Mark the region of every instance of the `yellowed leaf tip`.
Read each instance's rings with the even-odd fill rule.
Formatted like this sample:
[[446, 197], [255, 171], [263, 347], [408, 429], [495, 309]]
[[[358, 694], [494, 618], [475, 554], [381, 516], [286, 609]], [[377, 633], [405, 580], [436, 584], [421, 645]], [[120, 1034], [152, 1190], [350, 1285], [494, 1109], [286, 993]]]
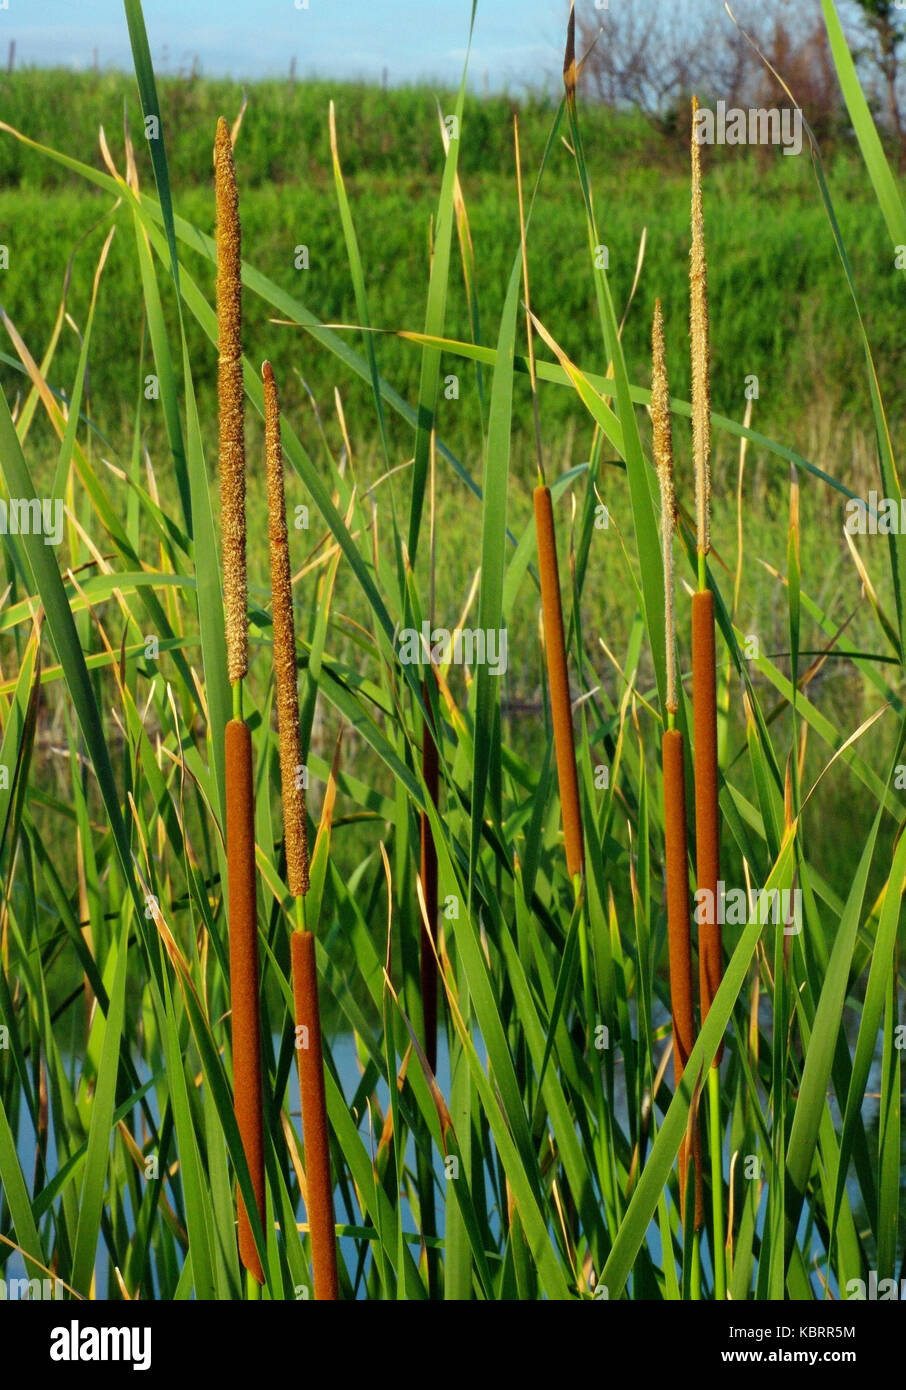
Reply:
[[575, 53], [575, 12], [574, 5], [571, 5], [570, 13], [568, 22], [566, 47], [564, 59], [563, 74], [567, 101], [574, 105], [577, 81], [577, 69]]

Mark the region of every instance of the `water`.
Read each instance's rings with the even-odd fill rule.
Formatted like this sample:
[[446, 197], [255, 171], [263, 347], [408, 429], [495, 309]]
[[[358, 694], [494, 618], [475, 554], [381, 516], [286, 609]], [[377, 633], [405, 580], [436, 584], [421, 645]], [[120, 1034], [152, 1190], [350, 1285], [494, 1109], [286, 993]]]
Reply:
[[[345, 1097], [349, 1103], [356, 1094], [362, 1073], [352, 1034], [333, 1040], [331, 1051]], [[17, 1139], [17, 1153], [27, 1185], [31, 1190], [37, 1157], [37, 1135], [23, 1106]], [[443, 1094], [449, 1097], [451, 1080], [449, 1051], [446, 1036], [438, 1036], [437, 1080]], [[373, 1157], [380, 1141], [380, 1123], [375, 1133], [371, 1112], [367, 1109], [357, 1117], [357, 1127], [366, 1148]], [[289, 1073], [289, 1110], [297, 1131], [301, 1133], [298, 1071], [294, 1066]], [[339, 1186], [335, 1190], [337, 1224], [356, 1225], [371, 1224], [359, 1211], [346, 1211]], [[49, 1109], [47, 1147], [48, 1183], [59, 1170], [52, 1113]], [[96, 1275], [96, 1296], [101, 1299], [109, 1297], [108, 1262], [102, 1250], [98, 1257]], [[446, 1178], [442, 1155], [435, 1153], [434, 1174], [442, 1192], [438, 1204], [438, 1235], [444, 1234], [442, 1191]], [[16, 1252], [11, 1255], [4, 1271], [6, 1281], [28, 1277], [24, 1259]], [[382, 1117], [388, 1113], [390, 1102], [389, 1086], [380, 1078], [374, 1095]], [[350, 1269], [355, 1269], [356, 1246], [353, 1237], [340, 1237], [340, 1251]], [[415, 1234], [416, 1222], [407, 1199], [403, 1197], [400, 1202], [404, 1230]], [[157, 1125], [161, 1118], [155, 1091], [152, 1087], [144, 1097]], [[141, 1058], [133, 1058], [140, 1085], [150, 1080], [151, 1070]], [[76, 1087], [78, 1070], [71, 1053], [64, 1057], [64, 1064]], [[415, 1167], [415, 1142], [408, 1136], [404, 1161]], [[127, 1195], [127, 1225], [133, 1231], [136, 1214]], [[482, 1040], [477, 1038], [475, 1047], [482, 1062], [486, 1066], [486, 1054]], [[283, 1039], [275, 1033], [272, 1040], [276, 1056]], [[297, 1219], [305, 1220], [304, 1209], [300, 1206]], [[409, 1066], [418, 1066], [417, 1059], [412, 1055]], [[79, 1173], [74, 1180], [78, 1187], [82, 1177]], [[133, 1112], [138, 1119], [140, 1105]], [[418, 1246], [417, 1239], [409, 1245]]]
[[[347, 1103], [355, 1096], [362, 1074], [353, 1036], [344, 1034], [332, 1042], [332, 1054]], [[381, 1119], [365, 1109], [357, 1118], [357, 1127], [367, 1150], [373, 1158], [380, 1142], [380, 1126], [389, 1110], [390, 1094], [386, 1080], [379, 1080], [375, 1093]], [[32, 1182], [36, 1158], [36, 1135], [26, 1117], [20, 1123], [17, 1145], [20, 1162], [28, 1184]], [[876, 1057], [868, 1080], [862, 1114], [867, 1128], [876, 1127], [879, 1118], [880, 1058]], [[449, 1099], [451, 1082], [449, 1049], [443, 1032], [438, 1037], [437, 1079], [442, 1094]], [[434, 1164], [437, 1198], [437, 1235], [444, 1236], [444, 1189], [447, 1179], [442, 1155], [435, 1150]], [[628, 1103], [618, 1054], [616, 1071], [615, 1118], [628, 1132]], [[400, 1196], [400, 1210], [404, 1231], [416, 1238], [408, 1242], [413, 1255], [418, 1258], [417, 1224], [406, 1196]], [[337, 1224], [360, 1225], [369, 1223], [358, 1210], [346, 1210], [338, 1187], [335, 1194]], [[300, 1102], [297, 1070], [290, 1070], [289, 1110], [295, 1126], [300, 1129]], [[646, 1243], [655, 1265], [659, 1266], [664, 1255], [657, 1221], [650, 1226]], [[107, 1260], [102, 1253], [97, 1262], [96, 1297], [109, 1297]], [[339, 1240], [340, 1253], [350, 1271], [356, 1268], [356, 1243], [354, 1238], [346, 1235]], [[24, 1261], [17, 1253], [11, 1256], [3, 1273], [7, 1281], [27, 1277]], [[56, 1141], [51, 1114], [47, 1149], [51, 1178], [57, 1170]], [[847, 1199], [858, 1218], [861, 1202], [855, 1177], [847, 1183]], [[760, 1022], [768, 1034], [771, 1026], [770, 1000], [761, 998]], [[767, 1208], [766, 1186], [759, 1207], [756, 1229], [759, 1235], [763, 1231]], [[409, 1168], [415, 1169], [415, 1142], [408, 1136], [404, 1159]], [[147, 1101], [157, 1123], [160, 1117], [153, 1088], [147, 1094]], [[135, 1067], [142, 1084], [150, 1078], [149, 1070], [139, 1058]], [[830, 1101], [835, 1127], [839, 1131], [841, 1116], [835, 1096]], [[705, 1245], [703, 1249], [703, 1275], [710, 1279], [710, 1256]], [[728, 1139], [724, 1151], [725, 1173], [729, 1173], [732, 1156]], [[480, 1037], [475, 1044], [483, 1066], [488, 1059]], [[667, 1022], [666, 1012], [656, 1010], [655, 1029]], [[855, 1018], [848, 1029], [850, 1044], [854, 1043], [858, 1024]], [[136, 1214], [127, 1208], [127, 1223], [131, 1231]], [[800, 1240], [805, 1234], [807, 1219], [804, 1211], [799, 1232]], [[75, 1072], [72, 1054], [66, 1058], [67, 1071]], [[272, 1040], [276, 1054], [283, 1040], [276, 1034]], [[820, 1255], [820, 1245], [816, 1236], [813, 1241], [814, 1255]], [[297, 1219], [304, 1220], [304, 1209], [299, 1208]], [[408, 1065], [419, 1065], [413, 1054]], [[832, 1283], [834, 1297], [840, 1293]], [[499, 1231], [499, 1217], [494, 1224]]]

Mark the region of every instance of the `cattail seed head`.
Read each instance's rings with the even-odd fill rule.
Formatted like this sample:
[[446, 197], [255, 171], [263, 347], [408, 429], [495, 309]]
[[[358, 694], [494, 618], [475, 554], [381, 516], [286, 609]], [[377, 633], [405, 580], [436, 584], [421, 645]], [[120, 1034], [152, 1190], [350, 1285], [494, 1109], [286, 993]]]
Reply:
[[306, 894], [309, 887], [309, 859], [305, 797], [299, 773], [302, 766], [297, 683], [296, 651], [290, 562], [285, 507], [285, 489], [277, 388], [271, 363], [265, 362], [262, 369], [265, 413], [266, 463], [269, 513], [269, 539], [273, 618], [273, 643], [283, 811], [288, 885], [295, 898]]
[[228, 673], [231, 683], [244, 677], [248, 669], [248, 645], [245, 490], [244, 401], [242, 373], [241, 291], [241, 237], [237, 188], [230, 132], [224, 117], [218, 119], [214, 156], [216, 205], [219, 441], [222, 553]]
[[692, 236], [690, 264], [690, 315], [693, 445], [696, 488], [697, 536], [698, 551], [703, 555], [710, 552], [710, 495], [711, 487], [710, 464], [711, 449], [710, 416], [709, 323], [701, 164], [701, 149], [695, 134], [698, 100], [692, 97], [693, 130], [691, 146], [692, 158], [692, 204], [691, 208]]
[[662, 544], [665, 592], [665, 639], [667, 664], [666, 707], [668, 713], [674, 714], [678, 707], [676, 691], [675, 630], [673, 563], [672, 543], [676, 512], [669, 388], [666, 361], [662, 307], [659, 298], [655, 306], [652, 334], [652, 357], [653, 363], [651, 405], [654, 456], [660, 488]]

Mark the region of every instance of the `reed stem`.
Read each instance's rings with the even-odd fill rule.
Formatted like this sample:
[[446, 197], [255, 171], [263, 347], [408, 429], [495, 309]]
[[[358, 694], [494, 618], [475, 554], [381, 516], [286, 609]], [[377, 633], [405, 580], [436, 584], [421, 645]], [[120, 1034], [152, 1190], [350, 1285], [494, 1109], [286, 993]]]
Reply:
[[[421, 921], [420, 974], [420, 990], [422, 1003], [425, 1053], [431, 1070], [436, 1073], [437, 1063], [438, 972], [436, 956], [428, 932], [436, 933], [438, 906], [438, 864], [436, 847], [428, 813], [423, 811], [420, 816], [420, 872], [428, 926]], [[439, 752], [429, 722], [426, 718], [423, 724], [422, 755], [422, 771], [429, 798], [436, 809], [439, 802]], [[423, 684], [423, 695], [426, 706], [430, 710], [428, 679]]]
[[720, 1108], [719, 1071], [715, 1068], [710, 1068], [708, 1080], [710, 1108], [709, 1120], [712, 1185], [714, 1296], [716, 1301], [725, 1301], [727, 1292], [726, 1283], [726, 1264], [724, 1238], [722, 1152], [722, 1137]]
[[583, 890], [583, 882], [581, 876], [577, 874], [573, 880], [574, 899], [579, 912], [578, 929], [579, 937], [580, 966], [583, 985], [583, 997], [586, 1021], [586, 1048], [591, 1050], [596, 1022], [595, 995], [593, 972], [593, 964], [590, 947], [590, 925], [587, 894]]

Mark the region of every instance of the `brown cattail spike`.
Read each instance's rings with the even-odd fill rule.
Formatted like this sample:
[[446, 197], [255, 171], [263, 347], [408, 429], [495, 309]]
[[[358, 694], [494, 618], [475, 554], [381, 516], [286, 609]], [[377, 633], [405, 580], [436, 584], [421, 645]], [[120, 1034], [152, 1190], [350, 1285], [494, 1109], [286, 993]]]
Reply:
[[[227, 722], [225, 734], [226, 783], [226, 840], [228, 873], [230, 980], [235, 1114], [262, 1224], [265, 1217], [264, 1141], [261, 1060], [255, 869], [254, 801], [250, 731], [245, 723], [234, 719]], [[238, 1196], [239, 1250], [243, 1265], [262, 1284], [264, 1276], [241, 1192]]]
[[264, 394], [270, 561], [273, 614], [273, 644], [284, 826], [288, 886], [294, 897], [305, 896], [309, 887], [309, 859], [305, 797], [302, 781], [302, 760], [300, 739], [296, 652], [291, 573], [285, 505], [284, 473], [280, 429], [278, 392], [271, 364], [265, 361], [262, 370]]
[[[683, 736], [679, 730], [669, 729], [663, 735], [662, 748], [664, 787], [665, 871], [666, 878], [670, 988], [673, 1034], [675, 1084], [679, 1086], [695, 1040], [686, 816]], [[693, 1159], [695, 1166], [695, 1227], [700, 1228], [703, 1211], [703, 1199], [700, 1157], [700, 1130], [693, 1100], [691, 1123], [693, 1127]], [[681, 1208], [684, 1212], [688, 1158], [688, 1142], [685, 1137], [679, 1151], [679, 1176]]]
[[692, 239], [690, 265], [690, 316], [693, 444], [696, 488], [697, 541], [699, 553], [706, 556], [710, 550], [710, 457], [711, 453], [710, 410], [709, 320], [701, 166], [701, 148], [696, 134], [698, 105], [697, 97], [692, 98]]
[[[667, 900], [669, 971], [673, 1032], [675, 1082], [678, 1088], [695, 1039], [685, 791], [684, 744], [682, 733], [671, 726], [677, 709], [674, 597], [673, 537], [676, 512], [669, 391], [661, 301], [656, 301], [652, 332], [652, 400], [653, 449], [660, 487], [662, 547], [665, 588], [665, 633], [667, 668], [666, 710], [671, 727], [665, 729], [662, 744], [664, 788], [665, 865]], [[689, 1126], [692, 1137], [695, 1189], [695, 1230], [703, 1221], [703, 1191], [700, 1156], [700, 1132], [695, 1095], [690, 1110]], [[688, 1132], [679, 1149], [679, 1180], [681, 1211], [684, 1218], [689, 1145]]]
[[339, 1300], [335, 1227], [326, 1110], [314, 936], [309, 931], [294, 931], [291, 937], [291, 952], [294, 1006], [299, 1067], [309, 1226], [311, 1242], [315, 1300]]
[[[706, 893], [707, 921], [700, 922], [699, 945], [701, 1018], [706, 1018], [722, 975], [722, 948], [718, 896], [719, 868], [719, 825], [716, 702], [716, 663], [713, 595], [706, 587], [705, 556], [710, 552], [710, 385], [708, 300], [697, 98], [692, 99], [692, 240], [690, 274], [690, 314], [693, 440], [696, 484], [697, 537], [699, 560], [699, 589], [692, 600], [692, 677], [693, 683], [697, 888]], [[715, 1066], [722, 1055], [722, 1046], [715, 1059]]]
[[582, 873], [584, 866], [584, 849], [566, 656], [566, 651], [551, 494], [547, 486], [539, 486], [533, 491], [545, 642], [555, 748], [563, 821], [567, 868], [571, 879]]
[[[722, 977], [722, 935], [719, 917], [718, 885], [719, 881], [719, 840], [718, 773], [716, 711], [716, 663], [713, 594], [707, 591], [694, 593], [692, 600], [692, 677], [693, 689], [697, 887], [708, 894], [703, 900], [705, 920], [699, 920], [700, 999], [702, 1021], [706, 1019]], [[716, 1066], [722, 1054], [722, 1045], [715, 1059]]]
[[695, 1041], [693, 1001], [689, 889], [686, 826], [685, 783], [682, 733], [675, 729], [665, 731], [662, 744], [664, 781], [665, 841], [669, 954], [676, 1079], [680, 1080]]
[[217, 224], [217, 276], [219, 447], [222, 553], [228, 672], [230, 683], [242, 679], [248, 670], [245, 492], [244, 402], [242, 370], [241, 293], [241, 239], [237, 187], [229, 128], [223, 116], [218, 121], [215, 145], [215, 185]]

